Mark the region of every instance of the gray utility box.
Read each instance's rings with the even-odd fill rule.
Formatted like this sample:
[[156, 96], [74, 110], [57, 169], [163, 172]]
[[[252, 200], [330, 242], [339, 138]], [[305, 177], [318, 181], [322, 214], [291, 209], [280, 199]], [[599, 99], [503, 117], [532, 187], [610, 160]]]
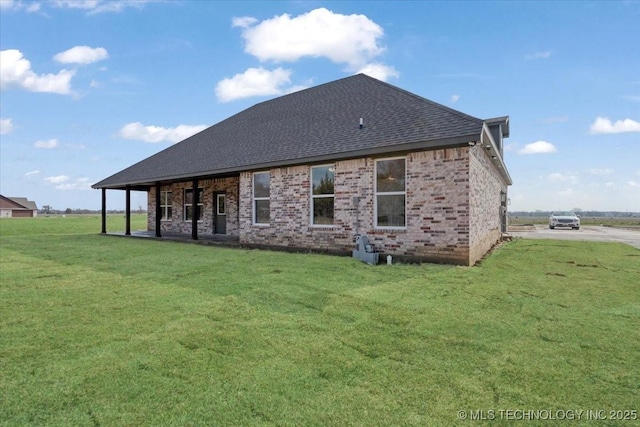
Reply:
[[360, 235], [356, 237], [356, 241], [355, 248], [352, 253], [353, 257], [358, 259], [369, 264], [375, 265], [378, 264], [379, 254], [374, 250], [372, 246], [369, 242], [366, 236]]

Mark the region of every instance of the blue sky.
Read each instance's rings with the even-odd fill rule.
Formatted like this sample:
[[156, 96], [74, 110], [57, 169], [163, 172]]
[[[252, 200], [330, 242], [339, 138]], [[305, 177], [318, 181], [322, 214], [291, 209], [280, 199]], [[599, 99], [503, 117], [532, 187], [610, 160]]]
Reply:
[[[6, 196], [20, 196], [57, 209], [100, 208], [100, 192], [90, 185], [256, 103], [300, 89], [363, 72], [424, 97], [480, 118], [510, 115], [510, 138], [506, 140], [505, 160], [514, 184], [509, 190], [510, 211], [566, 209], [640, 211], [640, 1], [567, 2], [253, 1], [36, 1], [0, 0], [1, 97], [0, 102], [0, 193]], [[123, 208], [124, 192], [109, 191], [108, 208]], [[146, 194], [133, 192], [132, 206], [146, 206]]]

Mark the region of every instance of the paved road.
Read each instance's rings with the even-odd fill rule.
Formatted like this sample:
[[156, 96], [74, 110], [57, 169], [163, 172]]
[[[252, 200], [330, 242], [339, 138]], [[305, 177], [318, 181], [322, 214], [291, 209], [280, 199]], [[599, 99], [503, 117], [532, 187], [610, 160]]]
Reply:
[[548, 226], [536, 225], [535, 230], [523, 231], [508, 231], [512, 236], [517, 237], [540, 239], [551, 239], [572, 240], [621, 242], [640, 249], [640, 231], [630, 230], [612, 227], [594, 226], [582, 226], [580, 230], [564, 229], [558, 229], [550, 230]]

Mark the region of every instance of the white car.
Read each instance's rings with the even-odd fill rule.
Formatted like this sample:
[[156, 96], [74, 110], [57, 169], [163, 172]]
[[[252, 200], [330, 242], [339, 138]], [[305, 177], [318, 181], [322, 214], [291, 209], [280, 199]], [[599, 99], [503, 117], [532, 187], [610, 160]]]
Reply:
[[549, 228], [554, 229], [557, 227], [570, 227], [573, 229], [578, 230], [580, 227], [580, 218], [573, 212], [553, 212], [549, 218]]

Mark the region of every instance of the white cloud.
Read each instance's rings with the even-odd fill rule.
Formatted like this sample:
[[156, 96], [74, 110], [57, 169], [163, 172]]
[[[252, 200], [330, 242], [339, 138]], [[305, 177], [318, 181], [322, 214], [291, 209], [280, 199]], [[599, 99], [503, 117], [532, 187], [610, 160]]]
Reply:
[[95, 62], [97, 62], [109, 58], [107, 50], [101, 47], [96, 48], [92, 48], [88, 46], [76, 46], [63, 52], [58, 53], [54, 57], [55, 60], [61, 63], [89, 64]]
[[630, 119], [617, 120], [614, 124], [608, 117], [597, 117], [593, 124], [590, 127], [590, 134], [611, 134], [631, 132], [640, 132], [640, 122]]
[[525, 59], [528, 60], [548, 59], [551, 55], [552, 51], [539, 51], [529, 54], [525, 55]]
[[362, 68], [384, 52], [384, 48], [377, 43], [384, 35], [383, 28], [364, 15], [344, 15], [330, 11], [325, 8], [320, 8], [295, 17], [285, 14], [268, 19], [259, 23], [255, 18], [249, 17], [233, 18], [233, 26], [243, 28], [242, 35], [246, 42], [245, 51], [263, 61], [271, 60], [277, 62], [286, 61], [293, 62], [305, 57], [326, 57], [335, 63], [348, 64], [351, 71]]
[[61, 175], [57, 176], [53, 176], [45, 178], [43, 179], [47, 182], [54, 184], [60, 184], [65, 182], [69, 180], [70, 179], [68, 176], [64, 175]]
[[357, 73], [362, 73], [379, 80], [386, 81], [391, 77], [399, 78], [399, 73], [395, 68], [379, 63], [371, 63], [366, 65], [362, 68], [357, 71]]
[[626, 184], [631, 187], [639, 187], [640, 185], [638, 182], [632, 181], [627, 181]]
[[215, 90], [218, 100], [222, 102], [228, 102], [237, 99], [258, 96], [278, 95], [287, 92], [282, 87], [290, 82], [291, 70], [287, 70], [280, 67], [272, 71], [267, 70], [262, 68], [250, 68], [241, 74], [237, 74], [230, 78], [224, 79], [217, 84]]
[[208, 126], [202, 125], [191, 126], [187, 125], [182, 125], [172, 128], [166, 128], [155, 126], [145, 126], [139, 122], [133, 122], [122, 127], [118, 133], [119, 136], [125, 139], [138, 140], [150, 143], [167, 142], [175, 143], [183, 140], [205, 129]]
[[55, 186], [55, 189], [60, 190], [91, 190], [91, 185], [88, 178], [84, 177], [76, 178], [75, 182], [65, 182]]
[[459, 101], [460, 97], [459, 95], [455, 94], [453, 95], [451, 95], [450, 99], [451, 103], [455, 103]]
[[31, 63], [23, 55], [19, 50], [13, 49], [0, 51], [0, 88], [4, 90], [11, 87], [18, 87], [35, 92], [42, 92], [64, 94], [71, 94], [70, 81], [75, 74], [75, 70], [68, 70], [64, 69], [55, 74], [50, 74], [38, 75], [31, 70]]
[[23, 175], [26, 177], [28, 177], [40, 174], [40, 170], [34, 170], [29, 172], [28, 172]]
[[614, 174], [615, 170], [611, 168], [605, 168], [599, 169], [593, 168], [589, 170], [590, 174], [600, 176], [604, 176]]
[[13, 130], [13, 126], [12, 119], [0, 119], [0, 134], [8, 134], [12, 132]]
[[525, 145], [522, 149], [518, 151], [518, 154], [539, 154], [554, 153], [557, 151], [556, 147], [552, 144], [548, 142], [544, 141], [538, 141]]
[[141, 10], [145, 3], [150, 3], [160, 0], [56, 0], [53, 3], [54, 7], [86, 10], [88, 15], [109, 12], [118, 12], [131, 7]]
[[41, 4], [37, 2], [26, 2], [15, 0], [0, 0], [0, 10], [11, 11], [20, 11], [24, 10], [29, 13], [39, 12]]
[[34, 143], [34, 146], [37, 148], [52, 149], [58, 147], [58, 143], [57, 139], [51, 139], [49, 140], [39, 140]]

